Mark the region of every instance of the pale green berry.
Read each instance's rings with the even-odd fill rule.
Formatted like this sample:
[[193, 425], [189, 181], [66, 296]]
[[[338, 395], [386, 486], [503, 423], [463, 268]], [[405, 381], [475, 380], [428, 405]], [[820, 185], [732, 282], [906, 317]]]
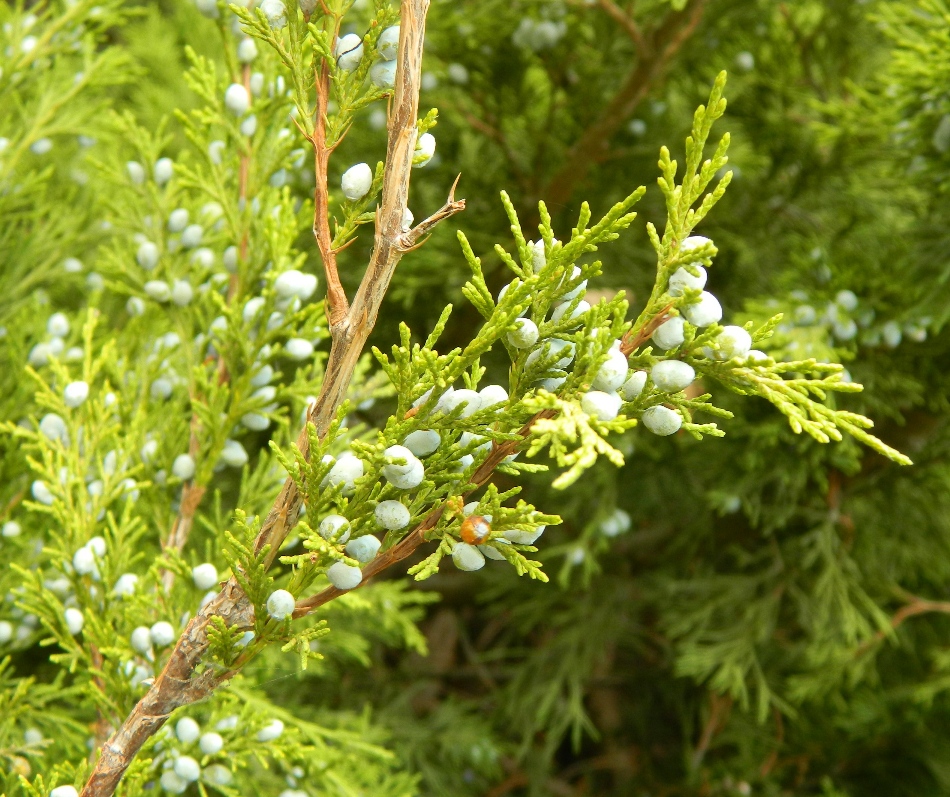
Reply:
[[685, 306], [682, 310], [684, 317], [693, 325], [699, 327], [708, 326], [721, 320], [723, 313], [721, 305], [714, 295], [707, 291], [703, 291], [696, 302]]
[[266, 606], [269, 616], [273, 619], [281, 621], [291, 616], [295, 608], [296, 601], [293, 595], [286, 590], [278, 589], [273, 592], [268, 598]]
[[648, 430], [659, 436], [666, 436], [671, 435], [678, 431], [682, 425], [682, 418], [676, 411], [661, 405], [657, 405], [646, 410], [643, 414], [641, 420]]
[[347, 565], [343, 561], [338, 561], [329, 567], [326, 574], [332, 585], [338, 589], [343, 590], [348, 590], [356, 588], [362, 582], [362, 573], [360, 568]]
[[621, 397], [614, 393], [609, 393], [602, 391], [593, 390], [584, 394], [581, 400], [581, 408], [588, 414], [602, 421], [612, 421], [617, 417], [622, 403]]
[[539, 332], [536, 324], [529, 319], [520, 318], [515, 321], [514, 325], [514, 329], [507, 334], [507, 339], [510, 345], [519, 349], [524, 349], [532, 347], [537, 341], [539, 336]]
[[643, 371], [634, 371], [627, 381], [621, 387], [619, 392], [623, 399], [627, 401], [632, 401], [641, 395], [647, 380], [647, 372]]
[[485, 561], [484, 555], [479, 551], [477, 547], [461, 542], [455, 544], [452, 553], [452, 558], [455, 565], [459, 570], [466, 571], [475, 571], [484, 567]]
[[377, 45], [378, 54], [384, 60], [391, 61], [397, 58], [400, 30], [400, 26], [397, 25], [386, 28], [380, 35]]
[[689, 364], [676, 360], [667, 360], [657, 363], [651, 370], [651, 378], [658, 389], [667, 393], [677, 393], [689, 386], [695, 380], [695, 371]]
[[404, 528], [409, 524], [411, 517], [409, 510], [399, 501], [391, 500], [379, 502], [374, 513], [376, 521], [380, 527], [389, 530], [396, 530]]
[[373, 172], [367, 163], [358, 163], [346, 171], [341, 178], [341, 188], [346, 198], [351, 201], [356, 201], [362, 198], [368, 194], [371, 188], [373, 180]]

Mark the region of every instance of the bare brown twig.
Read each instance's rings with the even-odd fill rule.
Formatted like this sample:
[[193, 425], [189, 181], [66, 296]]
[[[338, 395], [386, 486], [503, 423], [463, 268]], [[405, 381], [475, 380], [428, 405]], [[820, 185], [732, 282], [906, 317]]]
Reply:
[[404, 252], [411, 251], [419, 246], [423, 239], [432, 232], [439, 223], [465, 209], [465, 200], [456, 200], [454, 195], [462, 174], [458, 174], [450, 190], [445, 204], [436, 212], [422, 221], [413, 228], [402, 234], [398, 242], [399, 248]]
[[[308, 415], [320, 436], [324, 435], [342, 402], [397, 265], [408, 245], [403, 239], [402, 220], [408, 197], [410, 172], [415, 148], [424, 28], [430, 0], [403, 0], [401, 7], [399, 56], [389, 129], [389, 139], [381, 207], [377, 210], [375, 243], [371, 261], [351, 306], [341, 316], [338, 303], [331, 312], [331, 352], [320, 396]], [[196, 674], [208, 647], [206, 629], [212, 617], [221, 617], [227, 625], [245, 628], [253, 625], [255, 611], [233, 576], [216, 596], [189, 623], [152, 686], [104, 746], [80, 797], [110, 797], [142, 746], [158, 731], [176, 709], [203, 699], [236, 673], [208, 668]], [[256, 539], [256, 551], [270, 545], [269, 564], [276, 557], [277, 551], [298, 518], [301, 500], [293, 480], [287, 479]], [[465, 204], [451, 196], [444, 209], [433, 216], [442, 220], [461, 210]], [[305, 457], [309, 453], [308, 436], [304, 430], [296, 442]], [[317, 127], [325, 115], [326, 93], [318, 93], [318, 103], [323, 109]], [[315, 160], [320, 161], [323, 149], [316, 149]]]

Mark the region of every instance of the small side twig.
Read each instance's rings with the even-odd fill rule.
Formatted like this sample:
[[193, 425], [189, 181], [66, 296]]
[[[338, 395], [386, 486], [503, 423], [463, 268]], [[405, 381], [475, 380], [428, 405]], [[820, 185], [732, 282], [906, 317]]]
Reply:
[[0, 519], [4, 519], [8, 517], [14, 508], [21, 503], [26, 494], [26, 488], [21, 488], [11, 497], [0, 513]]
[[774, 708], [773, 713], [776, 726], [776, 742], [774, 748], [760, 767], [760, 775], [763, 779], [770, 774], [778, 761], [779, 753], [781, 747], [784, 741], [784, 725], [781, 712], [778, 708]]
[[665, 307], [637, 332], [631, 330], [624, 336], [620, 350], [624, 355], [629, 356], [647, 341], [651, 337], [658, 327], [667, 321], [671, 317], [670, 312], [673, 307], [672, 303]]
[[[104, 659], [97, 645], [90, 645], [90, 659], [93, 671], [96, 673], [92, 679], [95, 686], [103, 696], [107, 695], [106, 685], [101, 675]], [[102, 743], [113, 731], [112, 726], [104, 716], [101, 707], [97, 707], [96, 714], [97, 719], [93, 727], [97, 745]], [[93, 750], [90, 755], [95, 755]]]
[[723, 727], [733, 704], [732, 698], [728, 696], [720, 696], [714, 692], [710, 692], [710, 713], [691, 760], [691, 766], [694, 771], [699, 768], [714, 737]]
[[445, 203], [440, 209], [408, 231], [402, 234], [397, 243], [398, 248], [404, 252], [411, 251], [419, 246], [424, 238], [441, 222], [464, 210], [466, 206], [466, 199], [455, 200], [455, 192], [462, 174], [459, 174], [453, 183]]
[[[183, 550], [189, 538], [195, 515], [208, 488], [192, 480], [183, 486], [178, 514], [167, 537], [162, 546], [164, 550], [172, 550], [179, 552]], [[190, 425], [189, 448], [189, 454], [195, 461], [199, 451], [198, 429], [201, 424], [197, 413], [193, 413]], [[174, 584], [175, 574], [173, 570], [164, 570], [161, 575], [164, 588], [168, 593]]]

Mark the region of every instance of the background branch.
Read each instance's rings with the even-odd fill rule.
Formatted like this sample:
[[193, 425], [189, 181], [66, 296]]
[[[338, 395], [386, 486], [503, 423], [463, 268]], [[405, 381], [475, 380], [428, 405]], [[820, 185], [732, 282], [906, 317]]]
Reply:
[[729, 695], [722, 696], [714, 692], [709, 692], [709, 700], [710, 704], [709, 715], [690, 761], [691, 766], [694, 771], [699, 768], [715, 736], [724, 726], [732, 707], [733, 701]]
[[[183, 487], [178, 513], [167, 538], [163, 543], [163, 550], [182, 551], [187, 543], [197, 511], [207, 491], [207, 486], [197, 483], [193, 477]], [[239, 198], [242, 204], [247, 202], [251, 164], [251, 144], [249, 139], [243, 144], [239, 164]], [[189, 445], [188, 454], [196, 461], [200, 450], [199, 431], [201, 427], [200, 418], [197, 412], [193, 412], [190, 424]], [[237, 269], [230, 277], [228, 282], [227, 305], [232, 304], [240, 288]], [[239, 257], [241, 264], [247, 261], [250, 244], [249, 226], [240, 237]], [[251, 91], [251, 64], [244, 64], [241, 70], [240, 81], [250, 97]], [[223, 357], [218, 353], [218, 384], [224, 384], [230, 377]], [[163, 586], [167, 593], [172, 589], [175, 579], [175, 571], [165, 569], [162, 573]], [[192, 402], [201, 400], [192, 393]]]
[[[583, 182], [592, 166], [600, 163], [609, 157], [611, 140], [663, 75], [673, 58], [696, 29], [708, 0], [693, 0], [682, 11], [671, 13], [655, 31], [640, 38], [641, 53], [636, 66], [626, 79], [621, 87], [596, 120], [584, 130], [565, 155], [561, 169], [549, 181], [542, 194], [549, 206], [556, 206], [567, 202], [579, 184]], [[605, 2], [600, 5], [610, 12]], [[617, 8], [618, 12], [626, 17], [621, 9]]]
[[[892, 632], [900, 627], [904, 622], [912, 617], [928, 613], [937, 613], [950, 614], [950, 602], [932, 601], [914, 596], [911, 601], [896, 612], [892, 617], [890, 623]], [[855, 652], [855, 657], [859, 657], [876, 644], [884, 640], [886, 633], [878, 630], [875, 635], [860, 645]]]
[[643, 35], [641, 30], [635, 19], [611, 0], [599, 0], [599, 5], [613, 20], [619, 24], [638, 48], [642, 47], [644, 43]]

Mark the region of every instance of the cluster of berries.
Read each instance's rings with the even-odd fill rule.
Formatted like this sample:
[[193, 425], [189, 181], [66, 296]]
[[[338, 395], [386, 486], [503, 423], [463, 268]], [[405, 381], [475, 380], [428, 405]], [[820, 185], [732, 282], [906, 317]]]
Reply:
[[797, 303], [790, 319], [779, 326], [777, 331], [792, 334], [792, 340], [787, 351], [790, 357], [812, 356], [814, 344], [796, 340], [794, 334], [796, 328], [818, 327], [827, 330], [834, 339], [841, 343], [856, 341], [862, 345], [872, 347], [884, 346], [890, 349], [896, 348], [905, 338], [915, 342], [924, 342], [933, 319], [926, 317], [912, 319], [902, 324], [896, 320], [878, 321], [874, 308], [867, 306], [862, 307], [857, 296], [853, 291], [845, 289], [837, 292], [833, 299], [824, 304], [823, 309], [819, 304], [810, 302], [808, 294], [803, 291], [794, 291], [790, 297]]

